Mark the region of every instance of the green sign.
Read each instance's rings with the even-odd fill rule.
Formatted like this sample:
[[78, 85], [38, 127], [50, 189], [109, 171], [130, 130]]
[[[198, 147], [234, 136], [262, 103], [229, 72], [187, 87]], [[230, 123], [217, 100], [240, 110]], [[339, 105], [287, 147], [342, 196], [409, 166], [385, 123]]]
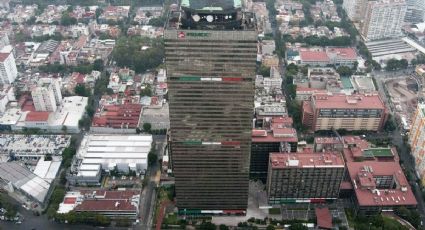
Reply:
[[192, 37], [207, 37], [211, 35], [209, 33], [199, 32], [187, 32], [186, 35]]

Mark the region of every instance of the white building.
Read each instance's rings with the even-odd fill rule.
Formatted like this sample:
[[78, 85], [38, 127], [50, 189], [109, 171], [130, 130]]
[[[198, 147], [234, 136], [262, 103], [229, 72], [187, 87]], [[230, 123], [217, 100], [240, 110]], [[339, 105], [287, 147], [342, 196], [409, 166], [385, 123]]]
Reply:
[[406, 22], [417, 23], [423, 22], [424, 21], [425, 7], [425, 1], [423, 0], [406, 0], [407, 8], [405, 19]]
[[87, 167], [83, 165], [100, 165], [102, 169], [106, 171], [117, 170], [121, 172], [125, 172], [134, 171], [138, 173], [144, 173], [147, 168], [147, 157], [152, 145], [152, 135], [88, 135], [83, 138], [80, 148], [77, 153], [76, 157], [82, 161], [80, 167]]
[[14, 93], [14, 88], [10, 85], [4, 85], [2, 89], [0, 89], [0, 114], [3, 114], [6, 110], [8, 103], [12, 101], [16, 101], [16, 99]]
[[60, 84], [58, 79], [50, 78], [42, 78], [37, 82], [37, 86], [32, 89], [31, 93], [36, 111], [47, 111], [52, 112], [56, 111], [58, 105], [60, 105], [62, 101], [62, 97], [60, 88]]
[[343, 3], [343, 7], [346, 12], [348, 17], [353, 21], [359, 21], [364, 18], [365, 11], [367, 6], [367, 1], [369, 0], [344, 0]]
[[10, 46], [4, 46], [0, 51], [0, 84], [10, 84], [14, 82], [18, 74], [14, 56], [13, 57], [12, 49], [14, 49]]
[[270, 77], [264, 77], [263, 84], [264, 88], [269, 92], [270, 92], [277, 89], [281, 89], [282, 83], [282, 78], [278, 68], [274, 66], [270, 68]]
[[381, 0], [379, 1], [370, 1], [367, 6], [366, 11], [364, 23], [363, 22], [361, 33], [363, 37], [367, 40], [376, 40], [388, 38], [395, 38], [400, 37], [402, 33], [401, 29], [403, 24], [406, 13], [407, 7], [405, 0]]

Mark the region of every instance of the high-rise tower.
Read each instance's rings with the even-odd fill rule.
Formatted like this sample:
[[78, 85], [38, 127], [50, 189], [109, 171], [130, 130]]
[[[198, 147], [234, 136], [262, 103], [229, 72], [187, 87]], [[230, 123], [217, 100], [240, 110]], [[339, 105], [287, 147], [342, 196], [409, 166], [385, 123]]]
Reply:
[[168, 77], [170, 108], [170, 147], [175, 181], [177, 206], [182, 214], [209, 213], [235, 213], [243, 214], [247, 208], [249, 165], [253, 108], [255, 71], [257, 47], [257, 36], [254, 14], [247, 12], [242, 12], [241, 0], [182, 0], [181, 9], [170, 13], [165, 30], [166, 65]]
[[380, 0], [378, 1], [369, 1], [366, 9], [365, 18], [362, 27], [361, 33], [363, 37], [367, 40], [376, 40], [390, 38], [396, 38], [402, 36], [402, 30], [401, 30], [404, 20], [407, 8], [405, 0]]

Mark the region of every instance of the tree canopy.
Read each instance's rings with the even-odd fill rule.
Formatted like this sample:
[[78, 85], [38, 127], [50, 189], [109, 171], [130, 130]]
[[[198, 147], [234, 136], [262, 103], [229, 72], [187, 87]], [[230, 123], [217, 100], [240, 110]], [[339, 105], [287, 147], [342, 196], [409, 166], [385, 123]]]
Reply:
[[119, 67], [128, 67], [134, 69], [138, 74], [147, 70], [155, 68], [163, 62], [164, 54], [164, 46], [162, 40], [158, 39], [153, 39], [138, 37], [132, 36], [134, 37], [122, 37], [118, 40], [116, 45], [112, 54], [114, 59]]

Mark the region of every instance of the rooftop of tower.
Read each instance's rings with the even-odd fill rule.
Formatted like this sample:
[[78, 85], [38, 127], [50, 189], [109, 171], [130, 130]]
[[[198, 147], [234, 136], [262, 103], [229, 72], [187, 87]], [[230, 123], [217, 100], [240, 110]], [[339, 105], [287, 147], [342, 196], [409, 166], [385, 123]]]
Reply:
[[241, 8], [242, 5], [241, 0], [182, 0], [181, 5], [181, 6], [185, 8], [189, 8], [195, 10], [218, 11], [221, 11], [225, 10]]
[[255, 15], [251, 12], [246, 12], [242, 10], [242, 4], [241, 0], [181, 0], [180, 9], [176, 6], [172, 7], [171, 8], [166, 25], [166, 29], [202, 30], [255, 30], [256, 28]]

